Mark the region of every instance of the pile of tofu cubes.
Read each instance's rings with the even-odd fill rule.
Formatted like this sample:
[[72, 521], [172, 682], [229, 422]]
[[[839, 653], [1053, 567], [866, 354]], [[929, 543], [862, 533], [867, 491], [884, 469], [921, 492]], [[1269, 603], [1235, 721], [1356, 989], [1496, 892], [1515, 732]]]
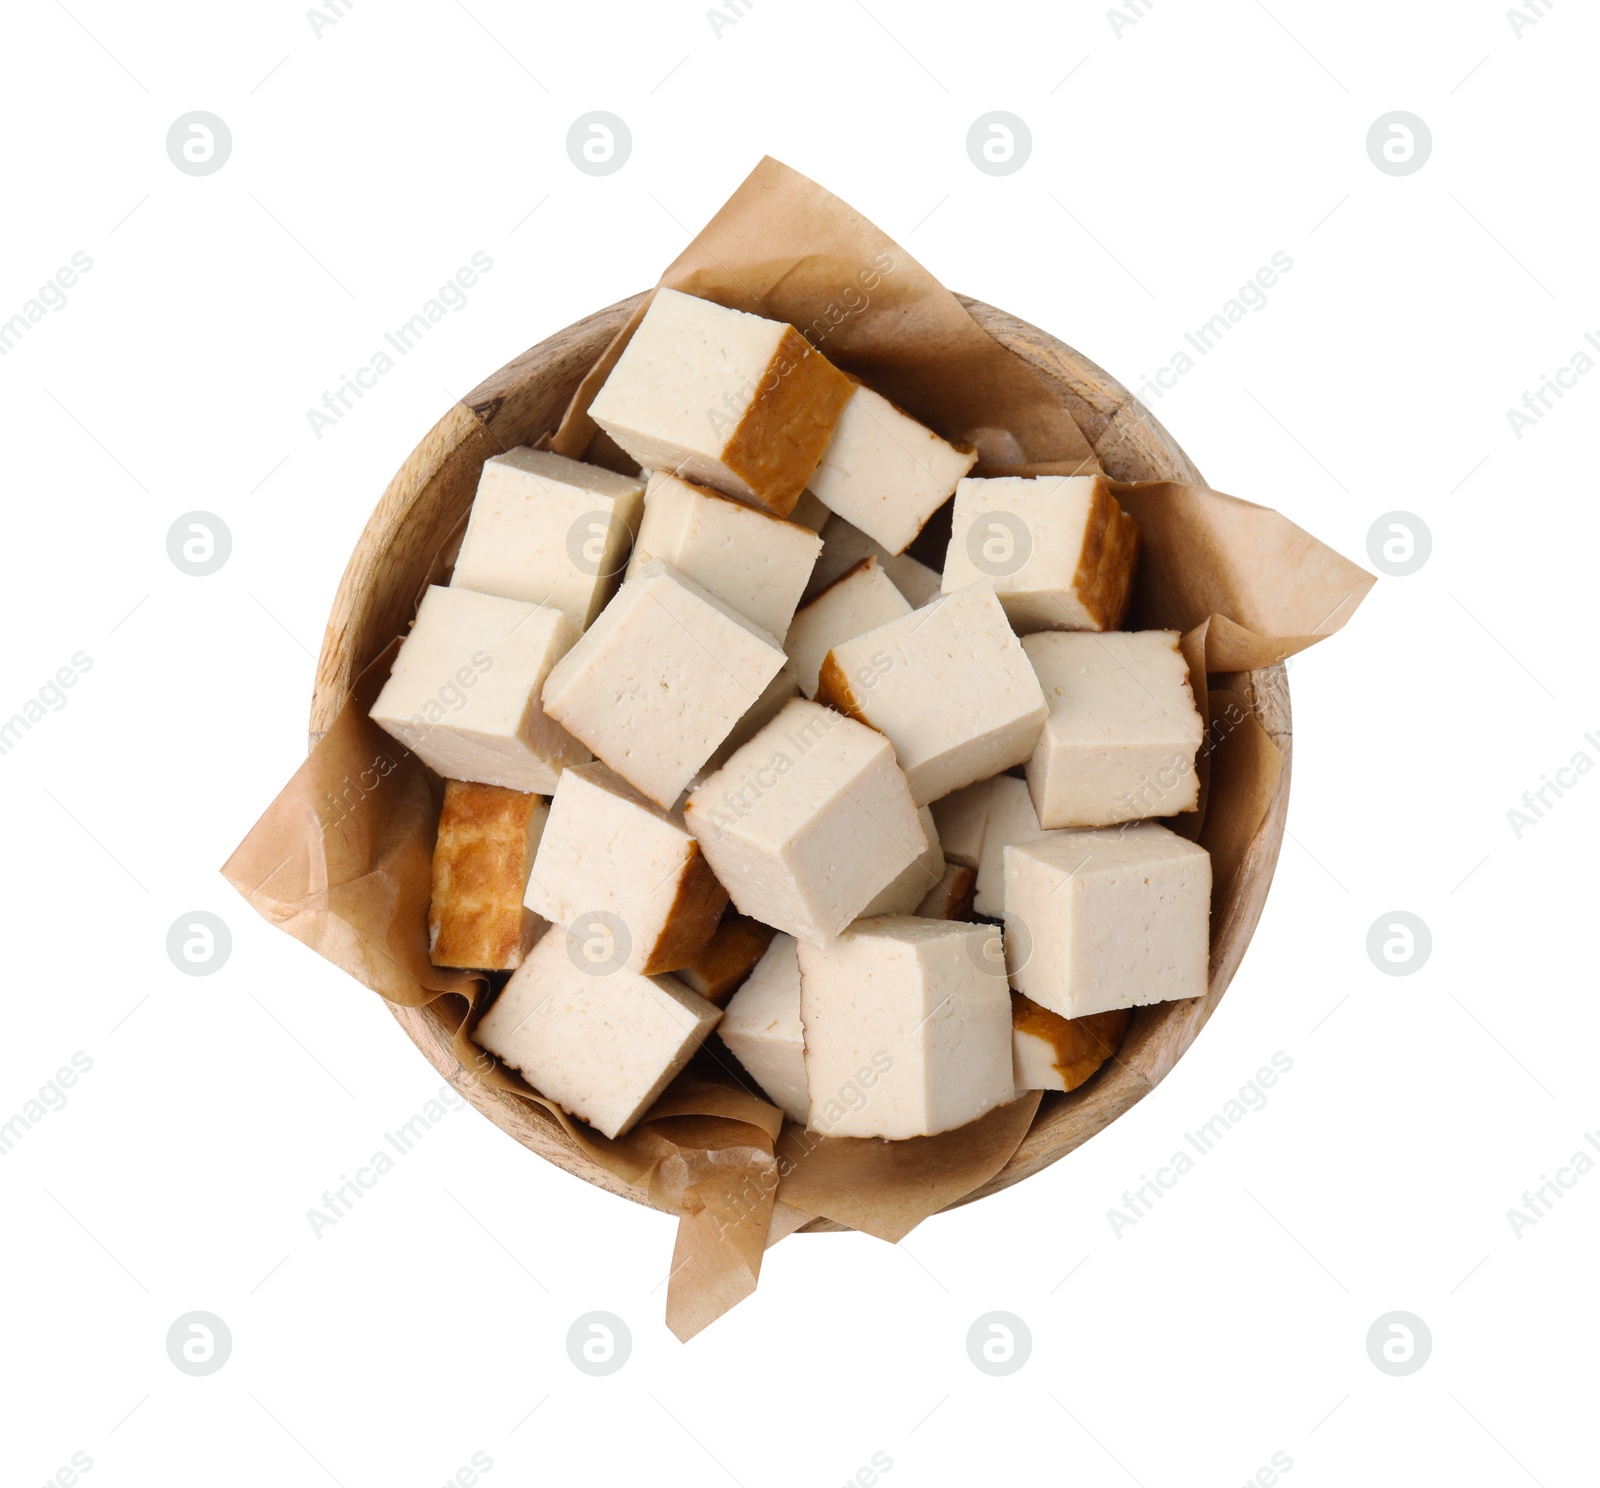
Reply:
[[[660, 289], [588, 412], [639, 471], [629, 475], [525, 446], [486, 462], [450, 585], [429, 588], [371, 716], [447, 781], [435, 853], [428, 943], [436, 965], [511, 972], [473, 1037], [550, 1100], [608, 1137], [628, 1132], [700, 1047], [745, 1076], [791, 1119], [826, 1137], [904, 1139], [953, 1130], [1032, 1089], [1073, 1089], [1116, 1052], [1134, 1007], [1206, 992], [1211, 868], [1207, 852], [1155, 820], [1196, 810], [1202, 728], [1176, 632], [1124, 632], [1139, 532], [1102, 477], [971, 478], [976, 451], [945, 440], [830, 363], [789, 325]], [[947, 502], [952, 533], [941, 571], [905, 551]]]

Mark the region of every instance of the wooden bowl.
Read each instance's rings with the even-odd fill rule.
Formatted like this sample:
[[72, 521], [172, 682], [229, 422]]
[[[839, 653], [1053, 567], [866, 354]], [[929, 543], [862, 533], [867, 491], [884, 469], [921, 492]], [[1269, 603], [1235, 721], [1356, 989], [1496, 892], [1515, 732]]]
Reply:
[[[335, 598], [319, 660], [310, 718], [311, 744], [322, 738], [358, 674], [409, 624], [425, 584], [445, 576], [485, 458], [553, 431], [579, 381], [643, 298], [639, 295], [598, 312], [545, 340], [493, 374], [438, 422], [392, 480], [357, 544]], [[1120, 1057], [1076, 1092], [1046, 1096], [1029, 1132], [1004, 1169], [961, 1203], [1004, 1189], [1058, 1160], [1121, 1115], [1161, 1080], [1196, 1037], [1228, 987], [1260, 916], [1279, 854], [1290, 777], [1291, 721], [1285, 669], [1280, 665], [1219, 680], [1247, 700], [1285, 757], [1274, 800], [1243, 861], [1228, 912], [1213, 924], [1209, 992], [1203, 999], [1152, 1006], [1137, 1012]], [[963, 297], [962, 302], [983, 328], [1039, 372], [1057, 392], [1114, 478], [1205, 483], [1180, 446], [1116, 380], [1071, 347], [1004, 312]], [[647, 1196], [600, 1168], [569, 1143], [547, 1112], [513, 1095], [477, 1084], [467, 1093], [471, 1103], [522, 1144], [589, 1183], [645, 1204]], [[421, 1051], [447, 1077], [458, 1068], [450, 1045], [461, 999], [444, 998], [429, 1007], [389, 1009]], [[842, 1229], [829, 1220], [815, 1220], [807, 1230]]]

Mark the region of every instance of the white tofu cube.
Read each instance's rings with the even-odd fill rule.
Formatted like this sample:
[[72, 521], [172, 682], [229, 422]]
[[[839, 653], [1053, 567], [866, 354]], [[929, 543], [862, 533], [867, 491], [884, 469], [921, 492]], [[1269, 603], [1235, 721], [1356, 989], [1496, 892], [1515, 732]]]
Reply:
[[590, 416], [645, 469], [670, 471], [758, 504], [783, 517], [792, 510], [821, 458], [854, 385], [790, 326], [672, 290], [660, 289], [589, 409]]
[[1013, 985], [1033, 1001], [1065, 1018], [1205, 995], [1208, 985], [1211, 864], [1206, 850], [1152, 821], [1111, 829], [1060, 832], [1005, 849], [1005, 948]]
[[802, 695], [791, 665], [785, 665], [740, 718], [733, 729], [713, 753], [699, 772], [696, 783], [724, 765], [733, 753], [769, 723], [789, 701]]
[[821, 665], [831, 647], [911, 612], [911, 606], [881, 568], [877, 559], [870, 556], [849, 570], [796, 613], [784, 643], [801, 691], [809, 698], [816, 693]]
[[1065, 1019], [1018, 993], [1012, 993], [1013, 1075], [1018, 1094], [1028, 1090], [1070, 1091], [1085, 1083], [1120, 1047], [1132, 1015], [1126, 1010], [1116, 1010], [1073, 1020]]
[[525, 793], [550, 794], [563, 767], [588, 761], [590, 752], [542, 709], [539, 696], [547, 676], [578, 638], [577, 626], [562, 610], [460, 589], [431, 586], [422, 599], [412, 630], [403, 643], [369, 716], [446, 779], [497, 785]]
[[718, 1030], [721, 1039], [770, 1100], [792, 1120], [804, 1125], [808, 1112], [807, 1089], [800, 1007], [801, 994], [797, 942], [786, 934], [777, 935], [744, 984], [728, 1003]]
[[572, 618], [580, 631], [586, 628], [617, 588], [641, 514], [644, 482], [549, 452], [519, 447], [486, 460], [451, 581], [451, 586], [560, 608]]
[[668, 809], [781, 669], [786, 657], [773, 638], [696, 584], [656, 559], [627, 581], [590, 628], [551, 671], [543, 690], [544, 709], [627, 781]]
[[1035, 673], [992, 590], [976, 583], [831, 649], [821, 668], [817, 699], [881, 730], [893, 744], [919, 806], [1027, 760], [1035, 748], [1047, 713]]
[[1039, 821], [1046, 828], [1103, 826], [1196, 810], [1200, 785], [1194, 762], [1205, 733], [1176, 631], [1092, 632], [1040, 632], [1024, 638], [1023, 647], [1038, 676], [1050, 711], [1038, 744], [1027, 766], [1027, 778]]
[[908, 554], [890, 554], [882, 560], [885, 571], [913, 608], [923, 607], [942, 592], [942, 575]]
[[880, 734], [819, 705], [798, 698], [691, 793], [684, 817], [738, 911], [804, 940], [823, 941], [854, 921], [874, 897], [926, 851], [927, 845], [912, 797], [888, 741]]
[[927, 848], [862, 910], [860, 918], [886, 915], [913, 915], [929, 893], [938, 888], [945, 866], [933, 815], [926, 806], [918, 811], [918, 819], [928, 843]]
[[984, 958], [983, 943], [993, 928], [888, 915], [858, 923], [823, 945], [799, 944], [801, 1003], [810, 1127], [827, 1135], [900, 1139], [935, 1134], [962, 1126], [1014, 1098], [1010, 1000], [1003, 969]]
[[994, 780], [988, 778], [953, 792], [934, 803], [932, 810], [946, 860], [976, 869], [980, 863]]
[[889, 556], [886, 549], [840, 517], [831, 514], [820, 531], [823, 546], [802, 597], [802, 605], [807, 604], [825, 589], [869, 557], [877, 558], [881, 567]]
[[814, 494], [808, 490], [803, 492], [793, 508], [787, 515], [788, 520], [803, 526], [820, 535], [823, 528], [832, 515]]
[[942, 585], [947, 594], [977, 582], [987, 583], [998, 596], [1019, 635], [1047, 629], [1110, 630], [1120, 625], [1128, 605], [1139, 548], [1138, 525], [1119, 507], [1104, 476], [964, 478], [956, 489], [952, 534], [943, 568]]
[[661, 559], [781, 642], [823, 545], [816, 532], [659, 470], [649, 478], [643, 516], [627, 573], [632, 578], [653, 558]]
[[564, 770], [557, 786], [524, 897], [527, 907], [558, 926], [582, 931], [586, 920], [596, 920], [613, 938], [621, 964], [645, 976], [677, 971], [691, 964], [715, 931], [729, 898], [681, 820], [668, 815], [603, 764], [596, 763]]
[[976, 447], [950, 444], [871, 389], [859, 384], [840, 414], [831, 439], [808, 485], [826, 506], [895, 554], [902, 552], [977, 461]]
[[1009, 776], [1000, 776], [990, 783], [982, 849], [978, 866], [975, 890], [975, 908], [979, 914], [999, 920], [1004, 914], [1004, 851], [1007, 846], [1034, 840], [1047, 834], [1039, 823], [1026, 781]]
[[800, 602], [806, 604], [866, 558], [876, 558], [880, 566], [913, 608], [919, 608], [941, 592], [941, 579], [939, 573], [905, 553], [894, 554], [840, 516], [830, 514], [821, 530], [823, 546]]
[[970, 921], [975, 911], [974, 900], [976, 869], [963, 864], [948, 862], [937, 885], [930, 889], [915, 911], [919, 918], [945, 920]]
[[623, 969], [601, 972], [586, 964], [583, 947], [570, 933], [553, 928], [541, 938], [473, 1032], [474, 1042], [520, 1072], [537, 1091], [608, 1137], [622, 1136], [641, 1118], [715, 1027], [722, 1013], [671, 977], [647, 978]]

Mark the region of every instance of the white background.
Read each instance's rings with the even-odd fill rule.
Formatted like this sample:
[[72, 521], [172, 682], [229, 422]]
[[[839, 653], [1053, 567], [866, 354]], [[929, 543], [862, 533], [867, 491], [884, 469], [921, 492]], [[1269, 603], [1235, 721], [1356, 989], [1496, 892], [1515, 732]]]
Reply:
[[[81, 1050], [94, 1068], [4, 1154], [0, 1477], [31, 1486], [86, 1453], [89, 1483], [442, 1485], [484, 1453], [487, 1483], [643, 1475], [664, 1483], [840, 1484], [886, 1453], [886, 1483], [962, 1484], [1024, 1471], [1093, 1485], [1244, 1484], [1281, 1452], [1290, 1484], [1592, 1482], [1595, 1174], [1519, 1235], [1506, 1214], [1597, 1129], [1593, 842], [1600, 778], [1585, 776], [1518, 838], [1506, 812], [1580, 751], [1600, 761], [1592, 624], [1595, 376], [1517, 437], [1505, 412], [1600, 330], [1592, 285], [1595, 15], [1563, 3], [1517, 32], [1502, 2], [1136, 4], [995, 4], [943, 17], [908, 0], [757, 2], [719, 33], [699, 3], [523, 6], [504, 0], [359, 2], [318, 34], [300, 5], [25, 1], [7, 7], [1, 320], [81, 250], [94, 268], [3, 357], [7, 574], [0, 715], [9, 716], [80, 650], [93, 668], [1, 761], [11, 955], [0, 1121]], [[685, 1347], [661, 1323], [673, 1224], [545, 1166], [469, 1109], [450, 1116], [340, 1224], [314, 1238], [306, 1213], [440, 1085], [374, 997], [250, 913], [216, 870], [302, 756], [314, 653], [343, 564], [388, 477], [454, 397], [533, 342], [650, 282], [766, 151], [813, 176], [891, 232], [944, 281], [1058, 333], [1135, 386], [1280, 249], [1294, 261], [1268, 301], [1153, 407], [1215, 486], [1277, 508], [1363, 564], [1373, 521], [1396, 508], [1424, 518], [1434, 553], [1416, 575], [1382, 581], [1344, 633], [1295, 661], [1291, 832], [1261, 929], [1221, 1010], [1170, 1078], [1128, 1116], [1044, 1175], [887, 1245], [861, 1236], [796, 1236], [771, 1252], [758, 1293]], [[479, 249], [494, 260], [469, 302], [319, 440], [306, 413]], [[1279, 1050], [1294, 1068], [1158, 1206], [1118, 1238], [1106, 1214]], [[590, 1379], [567, 1361], [567, 1327], [595, 1308], [627, 1320], [634, 1351], [619, 1373]], [[580, 175], [564, 150], [569, 123], [594, 108], [626, 119], [634, 152], [611, 177]], [[226, 919], [234, 951], [213, 977], [181, 976], [164, 951], [168, 926], [198, 908]], [[167, 1328], [196, 1308], [225, 1319], [234, 1349], [220, 1373], [192, 1379], [167, 1361]], [[164, 546], [173, 519], [197, 508], [224, 518], [234, 553], [212, 578], [179, 573]], [[171, 122], [197, 108], [226, 119], [233, 155], [213, 176], [180, 174], [164, 151]], [[1033, 155], [1014, 175], [985, 176], [966, 157], [968, 125], [995, 108], [1027, 121]], [[1424, 918], [1434, 951], [1414, 976], [1383, 976], [1366, 955], [1368, 927], [1396, 908]], [[1364, 146], [1372, 121], [1401, 108], [1428, 122], [1433, 156], [1412, 176], [1380, 173]], [[1026, 1320], [1032, 1357], [1004, 1379], [968, 1362], [967, 1328], [996, 1308]], [[1426, 1320], [1432, 1356], [1403, 1379], [1369, 1362], [1367, 1329], [1392, 1309]]]

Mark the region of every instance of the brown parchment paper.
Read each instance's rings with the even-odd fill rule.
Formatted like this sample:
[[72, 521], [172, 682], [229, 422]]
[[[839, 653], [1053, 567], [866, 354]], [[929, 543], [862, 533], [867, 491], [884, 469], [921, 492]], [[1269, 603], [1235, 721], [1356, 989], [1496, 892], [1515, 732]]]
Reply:
[[[895, 1242], [927, 1217], [974, 1192], [1006, 1166], [1041, 1104], [1036, 1092], [951, 1134], [899, 1143], [815, 1137], [783, 1122], [714, 1039], [627, 1137], [609, 1141], [571, 1118], [477, 1048], [470, 1035], [494, 995], [487, 977], [433, 968], [426, 953], [426, 912], [442, 783], [366, 715], [393, 662], [393, 642], [365, 669], [340, 713], [222, 869], [261, 915], [396, 1005], [435, 1005], [452, 1029], [458, 1085], [481, 1084], [523, 1100], [553, 1140], [579, 1151], [639, 1197], [680, 1218], [667, 1293], [668, 1326], [687, 1339], [755, 1289], [764, 1251], [816, 1216]], [[986, 334], [924, 268], [851, 208], [780, 163], [765, 159], [660, 281], [797, 324], [832, 358], [947, 436], [977, 441], [989, 467], [1066, 473], [1097, 469], [1087, 443], [1042, 378]], [[1242, 693], [1222, 684], [1228, 675], [1272, 664], [1339, 629], [1374, 580], [1273, 511], [1198, 486], [1118, 482], [1117, 497], [1140, 524], [1144, 550], [1129, 625], [1179, 629], [1209, 733], [1202, 757], [1204, 811], [1173, 822], [1213, 852], [1215, 925], [1227, 910], [1244, 854], [1267, 818], [1284, 760]], [[583, 380], [550, 444], [565, 452], [616, 461], [585, 412], [631, 325]], [[442, 548], [431, 577], [443, 580], [451, 555]]]

